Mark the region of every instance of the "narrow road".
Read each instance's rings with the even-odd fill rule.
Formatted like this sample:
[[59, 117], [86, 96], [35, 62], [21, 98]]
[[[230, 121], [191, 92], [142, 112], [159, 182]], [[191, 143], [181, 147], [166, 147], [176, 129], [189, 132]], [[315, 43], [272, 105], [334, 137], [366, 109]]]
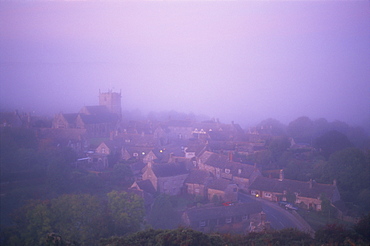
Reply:
[[307, 223], [304, 219], [299, 216], [295, 211], [289, 211], [281, 207], [276, 203], [265, 200], [260, 198], [256, 198], [252, 196], [241, 193], [239, 193], [239, 202], [246, 202], [257, 201], [261, 203], [263, 211], [266, 213], [266, 218], [271, 224], [271, 228], [278, 230], [286, 228], [295, 228], [301, 231], [306, 232], [313, 235], [314, 231]]

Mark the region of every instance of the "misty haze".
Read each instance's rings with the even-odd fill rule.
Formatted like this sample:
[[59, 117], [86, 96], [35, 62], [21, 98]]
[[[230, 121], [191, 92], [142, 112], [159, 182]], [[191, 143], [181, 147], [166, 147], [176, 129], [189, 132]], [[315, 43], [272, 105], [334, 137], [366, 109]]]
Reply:
[[370, 6], [368, 1], [95, 1], [0, 1], [0, 83], [1, 245], [186, 245], [245, 245], [316, 245], [340, 244], [369, 245], [370, 202]]

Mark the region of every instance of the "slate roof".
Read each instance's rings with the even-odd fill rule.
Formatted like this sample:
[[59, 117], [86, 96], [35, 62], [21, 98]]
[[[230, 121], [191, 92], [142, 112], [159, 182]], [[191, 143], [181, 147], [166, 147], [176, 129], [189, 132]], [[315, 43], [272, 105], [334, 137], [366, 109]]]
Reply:
[[193, 121], [187, 120], [171, 120], [166, 123], [166, 125], [169, 127], [192, 127], [193, 125]]
[[220, 178], [212, 180], [208, 185], [208, 188], [211, 189], [223, 191], [225, 191], [227, 187], [230, 184], [234, 184], [230, 181], [222, 178]]
[[38, 130], [38, 135], [40, 139], [51, 139], [58, 140], [62, 139], [71, 140], [81, 140], [85, 134], [86, 133], [86, 129], [68, 129], [62, 128], [64, 129], [54, 128], [43, 128]]
[[228, 157], [226, 156], [217, 154], [212, 152], [206, 151], [201, 155], [200, 159], [204, 164], [218, 168], [223, 169], [221, 170], [228, 169], [229, 169], [231, 175], [246, 178], [250, 178], [253, 173], [254, 173], [255, 169], [256, 168], [252, 165], [239, 163], [237, 162], [229, 161]]
[[222, 140], [224, 141], [214, 140], [210, 140], [208, 146], [209, 144], [209, 148], [213, 151], [224, 150], [235, 150], [236, 148], [236, 146], [234, 142], [228, 141]]
[[120, 137], [125, 143], [125, 145], [138, 146], [154, 146], [155, 144], [154, 136], [153, 135], [131, 134], [124, 134]]
[[185, 183], [202, 184], [206, 184], [209, 180], [211, 177], [211, 175], [208, 171], [204, 170], [198, 170], [196, 169], [191, 171], [185, 181]]
[[[134, 153], [138, 153], [139, 155], [144, 156], [149, 153], [153, 148], [152, 147], [142, 146], [126, 146], [126, 144], [123, 144], [125, 150], [126, 150], [132, 157]], [[144, 155], [143, 154], [144, 152]]]
[[110, 150], [114, 150], [115, 149], [120, 150], [120, 147], [121, 149], [123, 144], [122, 141], [114, 140], [108, 140], [103, 142]]
[[0, 124], [4, 126], [9, 126], [18, 127], [22, 126], [22, 121], [19, 116], [18, 116], [16, 112], [0, 112]]
[[202, 153], [202, 151], [208, 146], [205, 144], [192, 144], [185, 148], [185, 152], [189, 153], [190, 152], [194, 152], [196, 156], [197, 156]]
[[215, 219], [222, 218], [226, 218], [251, 214], [256, 214], [262, 212], [262, 205], [258, 202], [252, 202], [248, 203], [237, 203], [233, 205], [229, 206], [223, 206], [201, 207], [197, 207], [189, 209], [184, 212], [187, 214], [190, 221], [198, 221]]
[[93, 124], [110, 123], [114, 123], [118, 120], [117, 115], [113, 114], [92, 115], [81, 114], [80, 113], [81, 120], [86, 124]]
[[146, 164], [140, 161], [141, 162], [136, 162], [129, 165], [131, 169], [133, 172], [133, 173], [137, 172], [141, 172], [146, 166]]
[[187, 170], [185, 165], [183, 164], [185, 163], [167, 163], [165, 164], [152, 164], [152, 169], [156, 176], [159, 177], [166, 177], [182, 175], [190, 173]]
[[76, 122], [76, 118], [77, 120], [78, 113], [70, 113], [66, 114], [62, 114], [62, 115], [66, 121], [70, 124], [75, 124]]
[[148, 193], [153, 194], [156, 192], [156, 191], [152, 183], [149, 179], [145, 180], [137, 181], [136, 182], [140, 189]]
[[299, 196], [304, 197], [318, 199], [316, 198], [320, 198], [321, 194], [325, 194], [329, 199], [332, 198], [337, 188], [335, 185], [329, 184], [322, 184], [312, 181], [312, 188], [310, 188], [310, 181], [308, 182], [294, 180], [284, 179], [281, 181], [277, 179], [268, 178], [260, 176], [253, 182], [249, 188], [251, 190], [255, 190], [268, 191], [276, 193], [284, 193], [284, 191], [291, 193], [297, 192]]
[[86, 113], [90, 115], [99, 115], [110, 114], [110, 113], [107, 107], [103, 105], [98, 105], [96, 106], [84, 106], [80, 111], [80, 113]]

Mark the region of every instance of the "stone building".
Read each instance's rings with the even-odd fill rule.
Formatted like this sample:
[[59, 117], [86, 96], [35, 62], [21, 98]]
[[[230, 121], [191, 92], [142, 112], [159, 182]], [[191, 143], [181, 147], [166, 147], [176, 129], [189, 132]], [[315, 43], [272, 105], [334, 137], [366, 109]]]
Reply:
[[178, 195], [182, 193], [184, 186], [184, 182], [187, 177], [189, 173], [184, 163], [177, 163], [155, 164], [149, 161], [142, 176], [142, 180], [149, 180], [152, 182], [153, 186], [156, 190], [158, 192], [170, 195]]

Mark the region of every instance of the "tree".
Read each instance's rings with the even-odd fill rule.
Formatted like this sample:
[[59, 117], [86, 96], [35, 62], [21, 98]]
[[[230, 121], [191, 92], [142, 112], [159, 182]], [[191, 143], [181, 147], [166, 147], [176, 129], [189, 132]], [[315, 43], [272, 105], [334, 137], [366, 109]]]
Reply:
[[354, 230], [366, 240], [369, 242], [370, 242], [370, 213], [368, 213], [368, 214], [361, 218], [359, 222], [354, 226]]
[[326, 167], [326, 174], [331, 176], [327, 177], [327, 179], [329, 182], [336, 178], [341, 196], [344, 201], [351, 202], [357, 201], [359, 197], [358, 197], [361, 191], [370, 187], [370, 164], [366, 158], [365, 154], [361, 150], [354, 148], [349, 148], [337, 152], [331, 155]]
[[327, 159], [331, 156], [330, 155], [334, 153], [343, 149], [348, 148], [352, 146], [346, 135], [344, 135], [344, 134], [334, 130], [335, 131], [331, 131], [327, 132], [321, 136], [316, 139], [314, 144], [316, 148], [320, 150], [321, 154]]
[[53, 232], [60, 234], [64, 239], [73, 242], [79, 242], [84, 245], [92, 245], [101, 237], [107, 235], [107, 223], [104, 223], [104, 208], [101, 203], [96, 197], [86, 194], [79, 195], [63, 195], [51, 201], [50, 211], [53, 230]]
[[16, 211], [13, 215], [13, 219], [16, 223], [19, 236], [18, 241], [21, 241], [21, 245], [41, 245], [45, 243], [45, 236], [53, 230], [52, 226], [50, 206], [50, 201], [30, 200], [26, 205]]
[[143, 199], [135, 194], [125, 192], [113, 191], [107, 194], [108, 198], [108, 207], [112, 221], [114, 235], [122, 235], [139, 230], [142, 224], [145, 213]]
[[221, 246], [225, 245], [222, 239], [222, 235], [207, 234], [187, 228], [178, 228], [171, 230], [166, 230], [156, 229], [158, 230], [149, 229], [142, 231], [129, 235], [122, 237], [116, 237], [107, 239], [103, 239], [100, 241], [101, 245], [112, 246], [128, 245], [132, 246], [153, 245], [180, 246], [196, 246], [200, 245], [205, 246]]
[[275, 231], [271, 233], [272, 235], [271, 241], [272, 245], [312, 245], [313, 241], [309, 234], [303, 232], [296, 229], [291, 228], [287, 228], [279, 231]]
[[287, 130], [289, 135], [298, 143], [311, 143], [312, 139], [313, 129], [313, 122], [308, 117], [304, 116], [302, 116], [293, 121], [289, 123]]
[[156, 229], [172, 229], [178, 226], [180, 219], [178, 214], [174, 209], [171, 202], [170, 197], [170, 196], [165, 194], [161, 194], [156, 197], [151, 210], [149, 218], [149, 223]]
[[61, 236], [67, 241], [74, 242], [78, 242], [83, 245], [95, 245], [98, 239], [108, 235], [108, 226], [109, 224], [104, 215], [104, 208], [98, 199], [90, 195], [82, 194], [84, 195], [63, 195], [50, 201], [32, 200], [27, 204], [16, 212], [13, 219], [16, 223], [16, 227], [19, 234], [20, 245], [46, 245], [47, 238], [50, 233], [56, 233]]
[[125, 185], [132, 184], [133, 180], [134, 180], [134, 176], [131, 169], [128, 164], [124, 163], [116, 163], [118, 164], [114, 165], [113, 170], [110, 181], [112, 184], [117, 186], [122, 187]]
[[157, 245], [178, 246], [178, 245], [187, 246], [196, 246], [200, 245], [205, 246], [215, 246], [220, 245], [218, 246], [224, 245], [220, 237], [213, 237], [208, 235], [201, 232], [186, 228], [179, 228], [175, 230], [167, 230], [161, 233], [156, 237]]
[[261, 121], [257, 126], [258, 129], [264, 133], [270, 134], [276, 136], [282, 136], [286, 135], [286, 126], [278, 121], [278, 120], [272, 118], [268, 118], [268, 119]]
[[269, 151], [270, 150], [274, 161], [277, 162], [283, 154], [290, 146], [290, 142], [288, 138], [286, 137], [276, 137], [272, 139], [268, 147]]
[[315, 236], [316, 241], [322, 245], [323, 244], [328, 245], [326, 244], [333, 245], [343, 245], [347, 238], [348, 239], [354, 239], [355, 237], [354, 233], [342, 225], [332, 224], [327, 224], [326, 226], [316, 231]]
[[313, 123], [313, 137], [316, 138], [322, 135], [328, 131], [329, 129], [329, 125], [328, 121], [324, 118], [319, 118], [321, 119], [314, 120]]

